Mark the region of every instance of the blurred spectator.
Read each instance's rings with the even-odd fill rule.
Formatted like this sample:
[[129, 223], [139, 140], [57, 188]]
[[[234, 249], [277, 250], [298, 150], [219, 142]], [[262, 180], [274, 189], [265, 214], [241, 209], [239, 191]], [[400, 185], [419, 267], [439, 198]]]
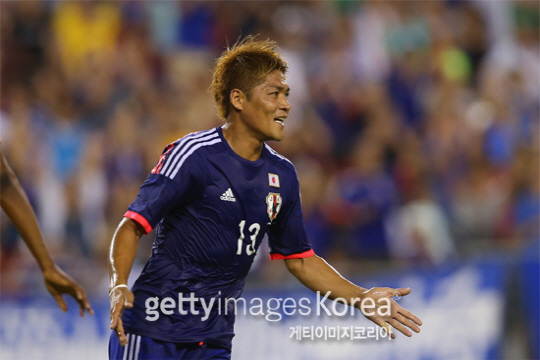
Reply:
[[44, 3], [37, 1], [30, 1], [20, 4], [5, 4], [2, 6], [11, 10], [6, 12], [13, 16], [2, 16], [2, 44], [3, 54], [8, 53], [10, 56], [2, 56], [2, 63], [3, 77], [7, 77], [4, 81], [14, 81], [28, 84], [32, 78], [44, 63], [46, 59], [47, 52], [46, 43], [50, 36], [49, 19], [49, 12]]
[[392, 179], [385, 170], [382, 144], [371, 139], [366, 138], [359, 142], [352, 155], [352, 166], [337, 175], [333, 181], [333, 187], [332, 191], [335, 196], [336, 204], [332, 207], [331, 221], [347, 229], [343, 235], [346, 239], [345, 250], [349, 256], [368, 259], [389, 259], [388, 235], [385, 224], [391, 211], [397, 204], [397, 193]]
[[399, 147], [398, 155], [395, 164], [393, 173], [402, 203], [400, 207], [390, 215], [386, 225], [390, 241], [390, 250], [393, 259], [411, 261], [428, 265], [439, 264], [457, 256], [454, 242], [450, 232], [450, 221], [442, 206], [434, 199], [429, 169], [427, 165], [423, 160], [420, 140], [413, 132], [404, 135]]
[[320, 256], [325, 257], [329, 254], [331, 246], [331, 229], [330, 225], [325, 218], [325, 189], [328, 178], [324, 171], [322, 166], [315, 161], [308, 159], [297, 159], [295, 162], [301, 186], [302, 209], [308, 237], [314, 250]]
[[59, 2], [53, 12], [52, 26], [54, 37], [57, 43], [59, 53], [66, 73], [69, 77], [74, 76], [85, 67], [87, 57], [91, 55], [107, 56], [115, 49], [121, 25], [120, 10], [116, 4], [108, 2], [67, 1]]
[[540, 171], [538, 157], [538, 152], [525, 149], [521, 149], [518, 153], [513, 171], [515, 180], [514, 185], [515, 200], [513, 217], [514, 227], [516, 231], [515, 236], [518, 239], [527, 239], [534, 240], [540, 238]]

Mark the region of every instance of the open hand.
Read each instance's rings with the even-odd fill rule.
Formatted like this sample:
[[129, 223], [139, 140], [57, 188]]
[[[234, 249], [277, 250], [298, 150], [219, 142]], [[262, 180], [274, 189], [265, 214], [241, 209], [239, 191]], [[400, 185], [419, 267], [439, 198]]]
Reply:
[[67, 294], [71, 296], [79, 303], [80, 309], [80, 316], [84, 317], [86, 311], [93, 316], [94, 312], [87, 298], [87, 296], [83, 288], [78, 284], [68, 275], [57, 266], [55, 265], [49, 269], [43, 271], [45, 284], [48, 290], [55, 299], [58, 305], [63, 311], [67, 311], [67, 305], [62, 295], [63, 294]]
[[[394, 289], [386, 287], [376, 287], [370, 289], [363, 294], [362, 299], [371, 298], [375, 305], [375, 309], [370, 307], [369, 315], [363, 311], [364, 315], [370, 320], [384, 329], [395, 339], [395, 334], [390, 330], [394, 328], [409, 337], [413, 335], [409, 328], [419, 334], [422, 321], [416, 316], [409, 311], [401, 307], [394, 299], [395, 298], [407, 295], [411, 292], [411, 288], [404, 288]], [[391, 308], [386, 307], [389, 303]]]

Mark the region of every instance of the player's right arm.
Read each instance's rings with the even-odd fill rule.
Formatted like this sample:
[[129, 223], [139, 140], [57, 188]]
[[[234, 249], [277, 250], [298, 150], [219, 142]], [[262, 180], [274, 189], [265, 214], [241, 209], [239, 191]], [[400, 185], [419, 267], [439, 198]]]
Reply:
[[110, 315], [111, 319], [110, 328], [114, 330], [117, 337], [121, 345], [124, 346], [129, 342], [125, 333], [121, 317], [124, 309], [133, 307], [134, 295], [127, 287], [129, 274], [137, 254], [138, 245], [140, 238], [145, 232], [142, 226], [137, 222], [129, 218], [125, 217], [120, 223], [114, 235], [110, 246], [109, 257], [109, 273], [110, 283], [109, 287], [110, 301]]
[[134, 295], [127, 287], [129, 274], [137, 254], [138, 244], [141, 236], [150, 232], [166, 215], [171, 209], [180, 203], [184, 194], [189, 193], [188, 189], [194, 183], [198, 183], [193, 178], [202, 176], [195, 173], [200, 170], [200, 163], [195, 156], [189, 156], [205, 141], [219, 140], [216, 130], [189, 135], [167, 146], [159, 159], [157, 164], [139, 190], [137, 197], [129, 207], [116, 231], [110, 246], [109, 257], [109, 268], [110, 284], [109, 291], [111, 306], [111, 322], [110, 326], [115, 332], [121, 345], [125, 346], [128, 342], [121, 319], [124, 309], [133, 307]]

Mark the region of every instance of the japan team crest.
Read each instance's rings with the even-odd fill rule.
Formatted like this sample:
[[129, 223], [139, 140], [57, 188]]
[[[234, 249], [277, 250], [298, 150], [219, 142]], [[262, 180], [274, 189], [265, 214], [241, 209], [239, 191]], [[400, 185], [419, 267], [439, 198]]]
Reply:
[[282, 198], [280, 194], [278, 193], [269, 193], [266, 199], [267, 207], [267, 212], [271, 223], [274, 219], [275, 219], [279, 212], [281, 208], [282, 202]]

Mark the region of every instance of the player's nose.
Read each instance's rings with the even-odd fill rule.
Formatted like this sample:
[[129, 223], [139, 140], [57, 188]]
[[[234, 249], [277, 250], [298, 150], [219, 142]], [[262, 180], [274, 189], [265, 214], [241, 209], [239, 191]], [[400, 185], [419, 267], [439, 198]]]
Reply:
[[285, 96], [283, 100], [280, 104], [280, 110], [283, 110], [287, 112], [288, 114], [289, 110], [290, 112], [291, 106], [287, 98]]

